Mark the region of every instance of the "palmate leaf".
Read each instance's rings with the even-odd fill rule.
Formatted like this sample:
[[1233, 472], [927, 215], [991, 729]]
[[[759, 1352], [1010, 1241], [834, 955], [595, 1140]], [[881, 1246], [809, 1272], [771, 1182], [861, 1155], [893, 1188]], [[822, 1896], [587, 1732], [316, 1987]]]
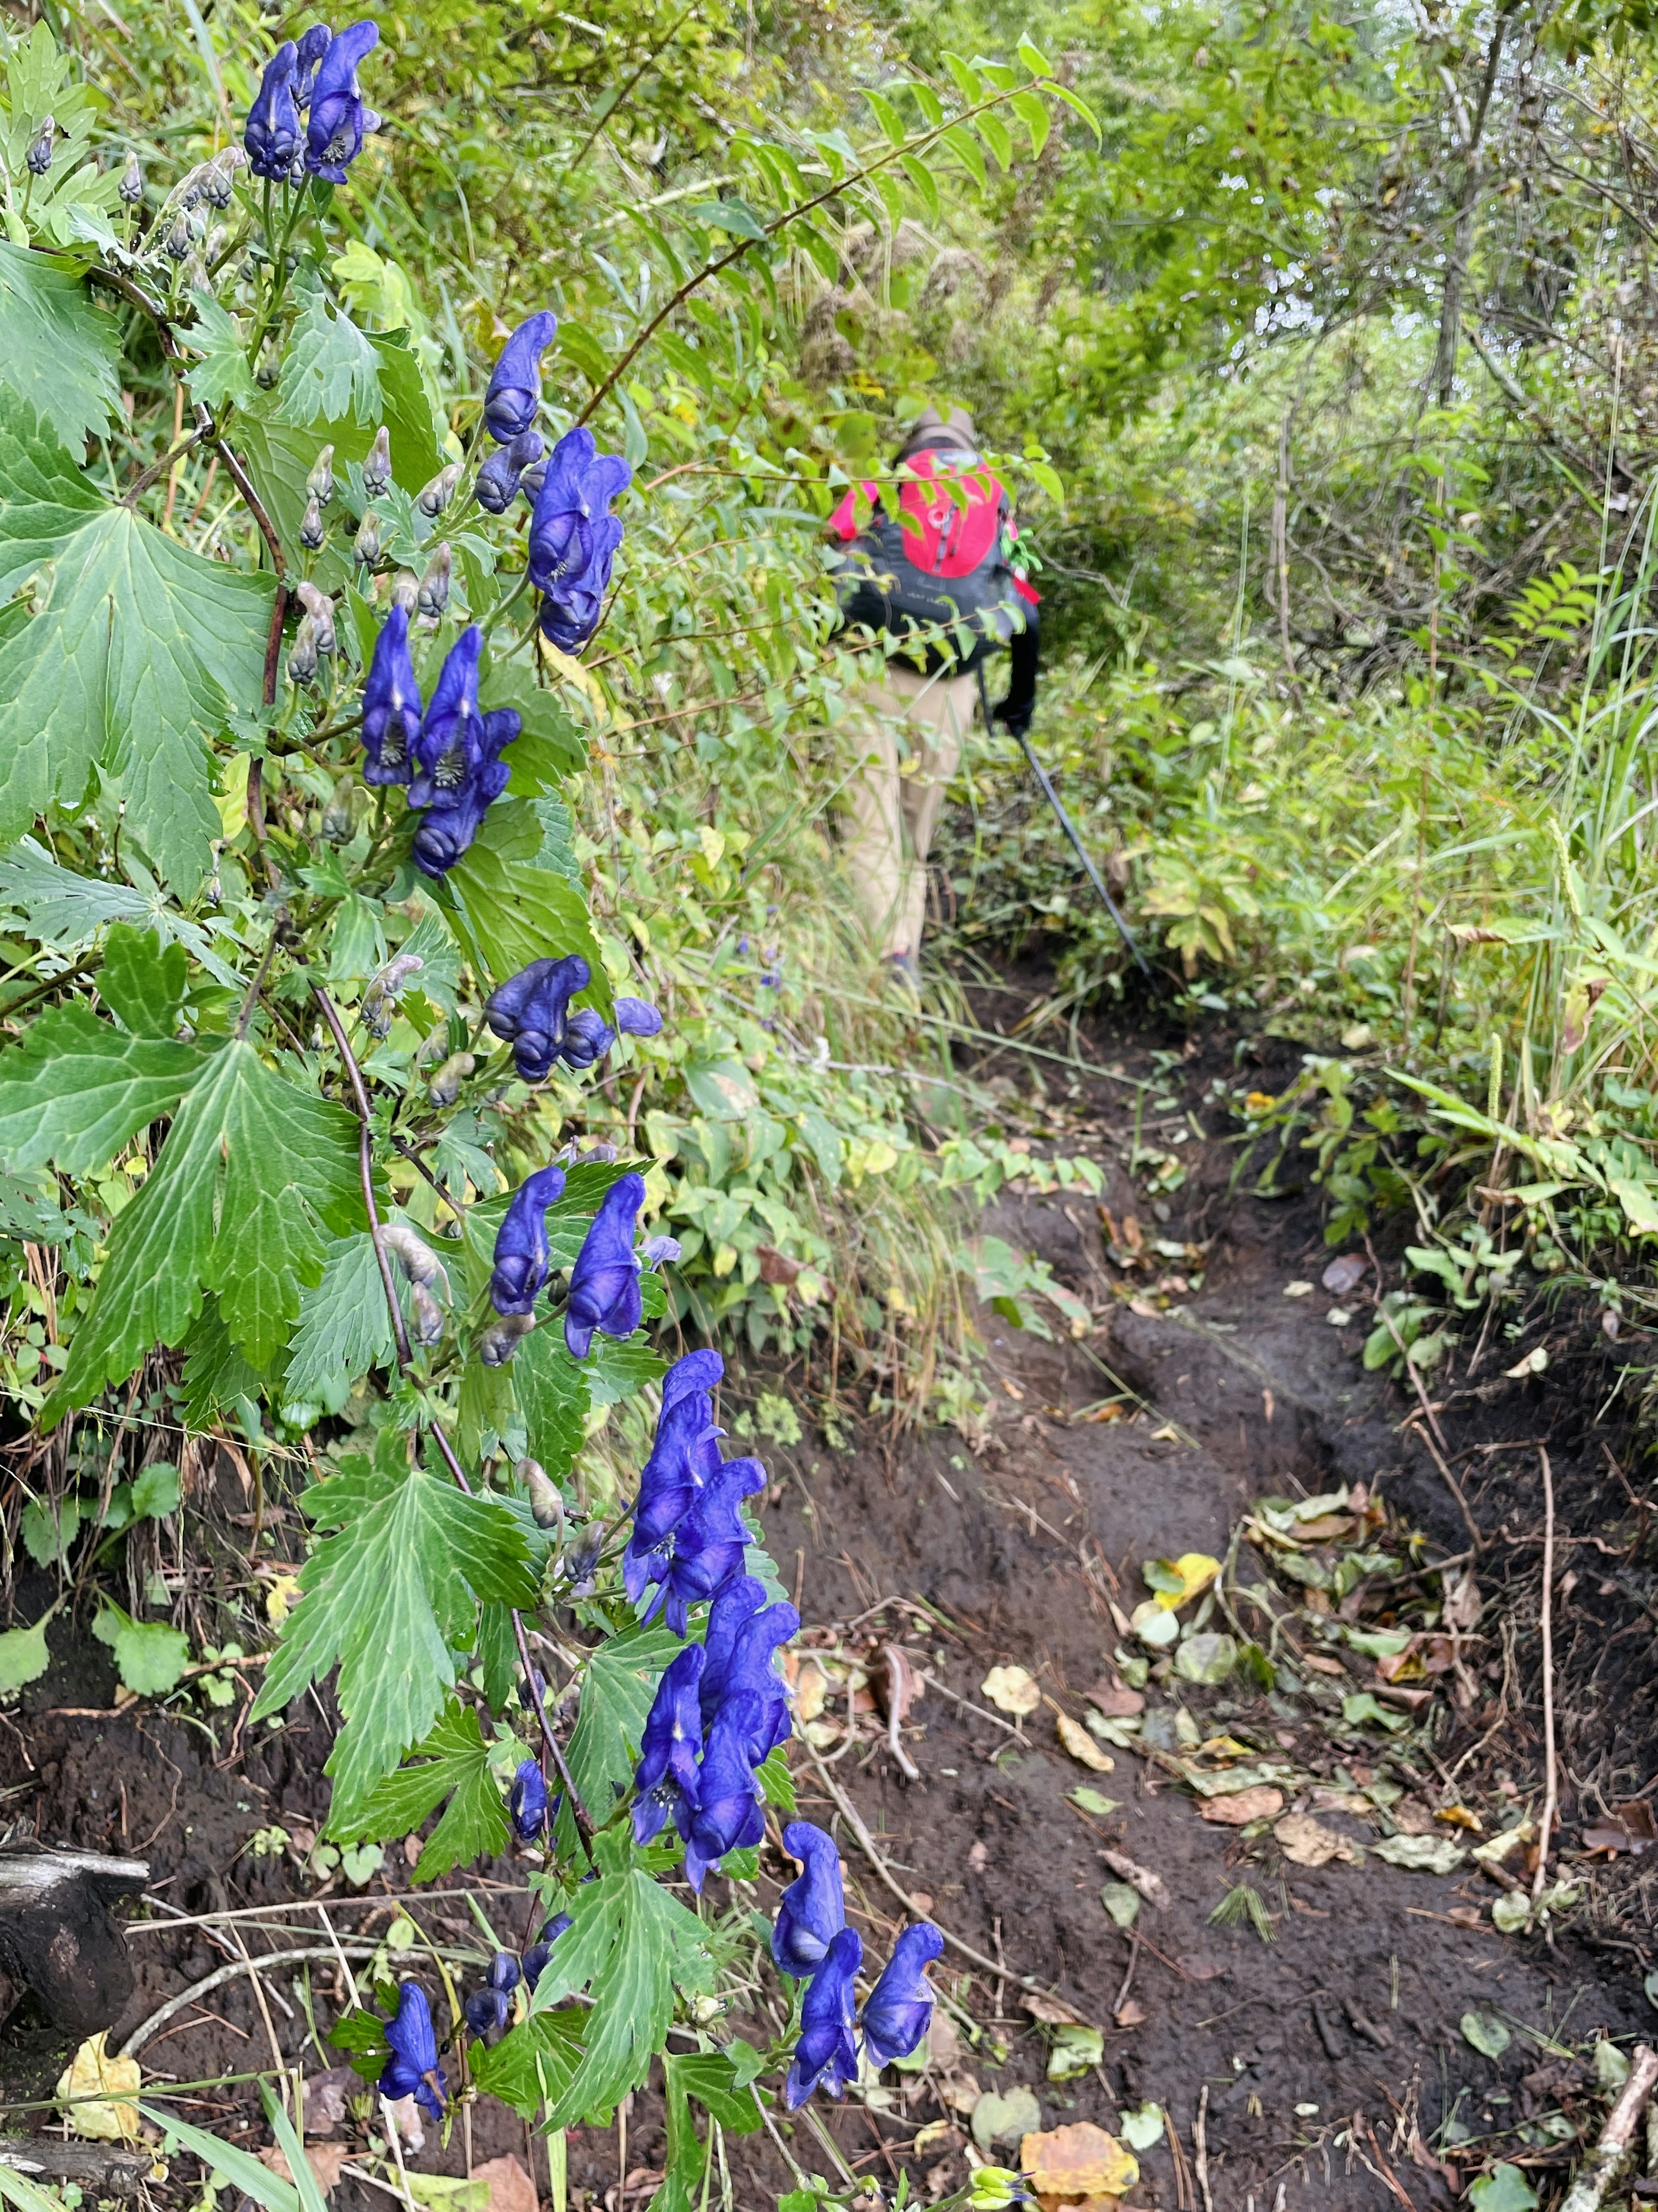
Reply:
[[[77, 1328], [63, 1376], [41, 1415], [48, 1425], [130, 1375], [154, 1344], [179, 1344], [211, 1290], [229, 1335], [256, 1365], [265, 1365], [283, 1343], [299, 1308], [300, 1290], [321, 1273], [327, 1232], [342, 1233], [361, 1223], [362, 1209], [354, 1122], [344, 1110], [295, 1088], [265, 1066], [251, 1043], [236, 1039], [215, 1052], [181, 1103], [149, 1176], [114, 1224], [94, 1302]], [[133, 1049], [159, 1050], [161, 1041], [133, 1041]]]
[[571, 1358], [556, 1323], [533, 1329], [520, 1343], [507, 1372], [526, 1426], [527, 1450], [556, 1483], [565, 1479], [584, 1440], [588, 1398], [586, 1377], [581, 1366]]
[[137, 1036], [171, 1040], [177, 1028], [188, 984], [189, 962], [185, 949], [175, 942], [163, 946], [158, 932], [137, 930], [119, 921], [110, 927], [98, 981], [100, 997], [125, 1029]]
[[240, 408], [258, 401], [258, 387], [246, 362], [246, 335], [234, 316], [209, 292], [197, 289], [190, 295], [196, 319], [183, 337], [195, 359], [188, 373], [191, 398], [215, 410], [228, 401]]
[[49, 1009], [29, 1025], [22, 1042], [0, 1053], [0, 1158], [14, 1174], [50, 1161], [69, 1175], [84, 1175], [103, 1167], [152, 1120], [172, 1112], [209, 1062], [211, 1048], [166, 1038], [131, 1035], [97, 1016], [83, 1003], [70, 1002]]
[[602, 1643], [588, 1662], [582, 1681], [579, 1715], [566, 1752], [571, 1777], [595, 1825], [602, 1827], [629, 1787], [646, 1719], [663, 1671], [683, 1645], [659, 1620], [647, 1626], [627, 1628]]
[[302, 271], [295, 286], [303, 304], [282, 364], [278, 408], [283, 420], [301, 428], [319, 421], [350, 418], [372, 428], [379, 420], [381, 399], [379, 356], [372, 341], [344, 313], [331, 309], [314, 271]]
[[295, 1334], [283, 1388], [284, 1401], [295, 1405], [320, 1405], [332, 1414], [342, 1411], [355, 1383], [374, 1365], [392, 1364], [395, 1346], [373, 1237], [366, 1230], [329, 1245], [320, 1279], [301, 1292], [299, 1325]]
[[0, 599], [33, 579], [40, 611], [9, 610], [0, 639], [0, 839], [12, 840], [52, 803], [79, 804], [97, 767], [120, 777], [127, 829], [178, 892], [193, 892], [222, 826], [211, 794], [212, 763], [206, 741], [228, 702], [250, 707], [259, 699], [273, 583], [191, 554], [125, 507], [108, 506], [32, 408], [0, 385]]
[[[62, 951], [80, 951], [95, 942], [100, 932], [120, 921], [151, 929], [165, 939], [184, 945], [218, 982], [232, 988], [240, 988], [237, 970], [216, 951], [210, 930], [181, 913], [167, 901], [161, 886], [127, 854], [125, 860], [131, 884], [80, 875], [58, 866], [33, 837], [26, 837], [0, 860], [0, 908], [18, 916], [25, 933]], [[234, 939], [234, 928], [216, 916], [216, 934]]]
[[[524, 1607], [533, 1603], [537, 1588], [527, 1543], [509, 1511], [495, 1501], [464, 1495], [447, 1480], [422, 1469], [355, 1459], [304, 1493], [301, 1504], [325, 1534], [301, 1577], [301, 1595], [285, 1626], [252, 1717], [274, 1712], [338, 1665], [337, 1698], [345, 1721], [325, 1767], [348, 1804], [361, 1801], [433, 1727], [458, 1676], [455, 1652], [474, 1648], [478, 1600]], [[401, 1440], [390, 1436], [386, 1449], [395, 1455]]]
[[452, 1701], [413, 1755], [421, 1764], [404, 1765], [353, 1804], [337, 1790], [325, 1832], [337, 1841], [381, 1840], [415, 1831], [444, 1798], [450, 1799], [446, 1811], [423, 1846], [414, 1880], [427, 1882], [480, 1857], [504, 1852], [510, 1840], [509, 1823], [475, 1711]]
[[88, 435], [103, 432], [119, 407], [120, 325], [115, 316], [96, 305], [78, 264], [30, 252], [0, 241], [0, 376], [27, 404], [39, 410], [63, 441], [75, 451], [82, 448]]
[[626, 1838], [600, 1838], [598, 1879], [579, 1886], [567, 1905], [572, 1924], [559, 1939], [536, 1988], [531, 2020], [555, 2009], [564, 1999], [586, 1987], [592, 1997], [581, 2060], [549, 2116], [549, 2125], [560, 2127], [607, 2115], [623, 2095], [643, 2081], [672, 2015], [674, 1987], [691, 1993], [713, 1988], [714, 1968], [699, 1920], [642, 1867], [614, 1863], [629, 1849]]
[[493, 2050], [474, 2043], [468, 2056], [476, 2086], [508, 2104], [525, 2119], [534, 2119], [545, 2108], [557, 2104], [580, 2063], [586, 2014], [576, 2007], [536, 2014], [512, 2029]]
[[663, 2182], [651, 2201], [647, 2212], [693, 2212], [703, 2171], [706, 2148], [697, 2136], [690, 2101], [694, 2096], [727, 2133], [750, 2134], [762, 2126], [762, 2114], [752, 2087], [737, 2087], [732, 2060], [720, 2053], [698, 2054], [663, 2052], [666, 2142]]

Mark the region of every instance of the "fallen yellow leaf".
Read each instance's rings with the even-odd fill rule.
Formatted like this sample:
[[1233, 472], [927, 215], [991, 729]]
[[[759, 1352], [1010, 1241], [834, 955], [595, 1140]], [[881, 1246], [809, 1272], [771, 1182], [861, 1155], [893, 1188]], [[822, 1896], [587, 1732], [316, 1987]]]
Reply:
[[1019, 1717], [1035, 1711], [1042, 1702], [1042, 1693], [1034, 1678], [1024, 1668], [1015, 1666], [998, 1666], [991, 1669], [981, 1685], [981, 1693], [1000, 1711]]
[[265, 1595], [265, 1609], [268, 1620], [272, 1627], [281, 1629], [301, 1595], [300, 1577], [294, 1574], [281, 1574], [273, 1578]]
[[139, 2111], [132, 2099], [141, 2086], [141, 2072], [137, 2060], [112, 2057], [106, 2052], [106, 2031], [102, 2031], [82, 2043], [57, 2085], [56, 2096], [74, 2133], [95, 2141], [136, 2141], [139, 2132]]
[[1137, 2160], [1117, 2139], [1092, 2123], [1079, 2123], [1023, 2137], [1020, 2156], [1021, 2170], [1039, 2197], [1068, 2203], [1092, 2197], [1118, 2198], [1139, 2179]]
[[1210, 1556], [1193, 1553], [1184, 1554], [1175, 1560], [1158, 1562], [1181, 1578], [1182, 1588], [1178, 1591], [1161, 1591], [1156, 1594], [1154, 1603], [1163, 1610], [1175, 1611], [1206, 1589], [1221, 1572], [1221, 1561]]
[[1071, 1757], [1091, 1771], [1104, 1773], [1114, 1771], [1114, 1761], [1102, 1750], [1085, 1729], [1067, 1715], [1056, 1710], [1055, 1718], [1056, 1730], [1060, 1741]]
[[1201, 1818], [1212, 1824], [1243, 1826], [1258, 1819], [1273, 1819], [1283, 1811], [1284, 1801], [1281, 1790], [1268, 1785], [1260, 1784], [1225, 1796], [1199, 1800], [1197, 1808]]
[[1286, 1858], [1297, 1865], [1316, 1869], [1337, 1860], [1357, 1864], [1363, 1855], [1346, 1838], [1307, 1814], [1287, 1814], [1275, 1822], [1273, 1832]]

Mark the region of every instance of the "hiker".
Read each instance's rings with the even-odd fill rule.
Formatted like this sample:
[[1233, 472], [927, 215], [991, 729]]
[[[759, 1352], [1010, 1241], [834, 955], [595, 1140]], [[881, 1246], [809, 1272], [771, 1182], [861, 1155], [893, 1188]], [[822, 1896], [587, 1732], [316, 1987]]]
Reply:
[[[957, 407], [944, 419], [930, 405], [916, 417], [894, 464], [907, 472], [897, 502], [908, 527], [880, 507], [873, 483], [860, 487], [872, 510], [861, 530], [857, 519], [859, 495], [849, 490], [830, 519], [829, 532], [847, 550], [836, 570], [843, 621], [872, 632], [889, 654], [884, 672], [865, 686], [851, 730], [863, 757], [848, 788], [845, 858], [859, 909], [890, 971], [912, 988], [916, 984], [926, 908], [926, 864], [938, 812], [982, 684], [981, 664], [992, 651], [1009, 647], [1012, 665], [1008, 694], [992, 712], [1017, 737], [1027, 731], [1034, 708], [1038, 651], [1037, 595], [1014, 562], [1015, 530], [1006, 492], [980, 463], [973, 418]], [[966, 479], [966, 505], [928, 488], [946, 472]]]

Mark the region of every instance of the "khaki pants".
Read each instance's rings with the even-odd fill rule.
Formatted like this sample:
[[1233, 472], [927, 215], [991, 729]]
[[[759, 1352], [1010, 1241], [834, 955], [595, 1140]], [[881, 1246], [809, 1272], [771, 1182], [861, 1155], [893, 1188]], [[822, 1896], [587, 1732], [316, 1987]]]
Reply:
[[946, 786], [955, 771], [976, 695], [976, 678], [970, 672], [926, 677], [894, 663], [866, 690], [848, 729], [860, 763], [847, 785], [844, 853], [857, 903], [880, 954], [915, 956], [920, 950], [926, 911], [926, 863]]

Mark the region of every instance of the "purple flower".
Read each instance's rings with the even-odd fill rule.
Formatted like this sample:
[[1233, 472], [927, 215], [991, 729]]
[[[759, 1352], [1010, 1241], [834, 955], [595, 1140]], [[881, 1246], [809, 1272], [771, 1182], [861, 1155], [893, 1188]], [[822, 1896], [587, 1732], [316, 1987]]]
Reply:
[[549, 1920], [543, 1927], [539, 1939], [524, 1953], [523, 1971], [526, 1988], [532, 1993], [556, 1941], [573, 1924], [571, 1915], [560, 1913]]
[[377, 637], [363, 694], [362, 734], [368, 757], [364, 771], [365, 781], [380, 786], [409, 782], [414, 769], [414, 750], [420, 733], [422, 705], [408, 643], [408, 614], [401, 605], [393, 605]]
[[[713, 1599], [743, 1571], [748, 1536], [739, 1512], [740, 1499], [764, 1489], [766, 1472], [756, 1460], [741, 1457], [724, 1463], [702, 1486], [689, 1513], [673, 1532], [667, 1575], [638, 1617], [648, 1620], [665, 1595], [665, 1618], [675, 1634], [684, 1636], [689, 1606]], [[764, 1715], [756, 1723], [756, 1734], [763, 1732]]]
[[544, 1834], [549, 1817], [549, 1793], [538, 1761], [528, 1757], [518, 1765], [509, 1796], [509, 1811], [513, 1830], [521, 1843], [534, 1844]]
[[557, 319], [550, 311], [541, 311], [519, 325], [508, 339], [496, 362], [485, 395], [483, 414], [486, 428], [497, 442], [507, 446], [531, 428], [536, 417], [541, 397], [539, 356], [556, 332]]
[[607, 1053], [614, 1040], [614, 1033], [593, 1008], [581, 1008], [569, 1018], [566, 1036], [557, 1056], [574, 1070], [586, 1069]]
[[653, 1449], [641, 1472], [633, 1534], [623, 1559], [624, 1589], [636, 1607], [647, 1584], [664, 1582], [671, 1566], [673, 1534], [689, 1513], [699, 1490], [720, 1469], [719, 1431], [714, 1425], [708, 1390], [724, 1372], [720, 1354], [703, 1350], [684, 1356], [669, 1370], [663, 1384], [663, 1402]]
[[418, 1984], [406, 1979], [399, 1984], [398, 2008], [395, 2019], [386, 2026], [386, 2039], [391, 2054], [379, 2080], [380, 2094], [394, 2101], [413, 2094], [434, 2121], [441, 2121], [444, 2110], [444, 2087], [438, 2068], [434, 2033], [427, 1997]]
[[310, 106], [315, 70], [331, 42], [332, 32], [326, 24], [316, 23], [308, 27], [299, 40], [297, 52], [298, 72], [295, 89], [295, 102], [303, 113]]
[[466, 1996], [463, 2008], [468, 2027], [474, 2035], [482, 2038], [497, 2035], [506, 2027], [511, 2014], [511, 1994], [521, 1978], [519, 1961], [509, 1953], [498, 1951], [492, 1962], [485, 1986]]
[[634, 1249], [636, 1217], [647, 1194], [643, 1176], [630, 1171], [609, 1188], [594, 1218], [574, 1263], [564, 1326], [566, 1344], [574, 1359], [585, 1360], [589, 1354], [595, 1329], [616, 1338], [629, 1336], [641, 1322], [642, 1305], [639, 1280], [640, 1263]]
[[588, 642], [597, 627], [610, 580], [615, 554], [623, 542], [625, 529], [618, 518], [602, 514], [592, 526], [593, 557], [586, 567], [543, 598], [539, 626], [550, 644], [565, 653], [574, 653]]
[[[773, 1663], [773, 1654], [799, 1632], [801, 1619], [794, 1607], [784, 1601], [756, 1611], [750, 1607], [749, 1591], [761, 1588], [753, 1577], [739, 1575], [726, 1583], [713, 1602], [707, 1638], [710, 1654], [703, 1676], [702, 1699], [705, 1719], [730, 1697], [740, 1695], [756, 1698], [763, 1716], [763, 1723], [750, 1747], [756, 1765], [792, 1733], [792, 1721], [780, 1676]], [[720, 1620], [722, 1611], [744, 1607], [734, 1620]]]
[[365, 18], [331, 40], [319, 63], [311, 91], [305, 165], [312, 174], [337, 185], [344, 184], [347, 169], [361, 150], [365, 134], [379, 128], [380, 118], [367, 108], [355, 80], [356, 66], [379, 41], [378, 25]]
[[648, 1239], [641, 1249], [641, 1263], [647, 1270], [654, 1271], [660, 1267], [677, 1261], [682, 1255], [683, 1247], [681, 1241], [668, 1236], [659, 1236]]
[[772, 1955], [780, 1970], [797, 1978], [806, 1978], [817, 1972], [845, 1923], [844, 1900], [839, 1853], [831, 1836], [812, 1823], [796, 1820], [783, 1831], [784, 1847], [802, 1864], [803, 1872], [781, 1894], [772, 1937]]
[[920, 1921], [904, 1929], [896, 1942], [891, 1958], [865, 2004], [862, 2018], [865, 2047], [872, 2063], [878, 2069], [914, 2052], [928, 2030], [933, 2006], [933, 1994], [923, 1974], [926, 1965], [940, 1955], [944, 1946], [939, 1929], [928, 1921]]
[[513, 1044], [513, 1060], [519, 1076], [530, 1082], [544, 1080], [564, 1040], [569, 998], [586, 988], [590, 980], [589, 964], [579, 955], [559, 959], [547, 958], [532, 963], [500, 986], [484, 1006], [486, 1024], [499, 1038]]
[[514, 1194], [497, 1236], [489, 1288], [492, 1304], [498, 1315], [530, 1315], [549, 1275], [549, 1253], [544, 1217], [547, 1207], [562, 1196], [566, 1181], [562, 1169], [552, 1164], [531, 1175]]
[[728, 1851], [759, 1844], [764, 1833], [763, 1804], [747, 1753], [747, 1741], [757, 1717], [746, 1710], [746, 1700], [732, 1699], [720, 1711], [709, 1731], [698, 1775], [697, 1804], [682, 1803], [676, 1819], [685, 1844], [685, 1873], [693, 1888], [700, 1892], [706, 1872]]
[[847, 2082], [857, 2076], [857, 2053], [853, 2037], [854, 1982], [863, 1958], [861, 1939], [853, 1929], [843, 1928], [834, 1936], [823, 1962], [808, 1985], [802, 2006], [802, 2032], [783, 2091], [785, 2106], [795, 2111], [820, 2084], [835, 2099], [842, 2097]]
[[442, 875], [468, 849], [490, 803], [504, 790], [511, 772], [498, 756], [519, 734], [521, 721], [516, 709], [481, 712], [477, 700], [477, 672], [483, 638], [476, 623], [465, 631], [446, 657], [414, 747], [418, 767], [410, 784], [410, 805], [428, 811], [414, 839], [414, 858], [426, 874]]
[[682, 1804], [695, 1807], [700, 1796], [697, 1761], [702, 1747], [702, 1728], [697, 1690], [706, 1656], [701, 1645], [687, 1644], [661, 1677], [644, 1729], [641, 1760], [634, 1779], [639, 1794], [632, 1813], [635, 1841], [642, 1845], [652, 1839]]
[[478, 504], [492, 515], [503, 514], [518, 495], [523, 473], [540, 459], [544, 451], [544, 441], [537, 432], [527, 429], [491, 454], [480, 469], [474, 488]]
[[647, 1002], [635, 997], [623, 995], [616, 998], [614, 1002], [617, 1029], [623, 1034], [643, 1036], [655, 1036], [662, 1029], [662, 1018], [658, 1010]]
[[265, 67], [258, 92], [252, 103], [245, 128], [244, 143], [251, 173], [268, 182], [286, 182], [298, 151], [301, 125], [294, 90], [298, 52], [293, 41], [284, 41]]
[[631, 466], [619, 456], [598, 454], [592, 432], [580, 426], [566, 434], [553, 450], [533, 511], [528, 540], [528, 570], [531, 584], [545, 595], [540, 617], [544, 632], [561, 651], [574, 651], [586, 641], [598, 621], [615, 556], [624, 535], [622, 522], [609, 513], [610, 502], [631, 482]]

